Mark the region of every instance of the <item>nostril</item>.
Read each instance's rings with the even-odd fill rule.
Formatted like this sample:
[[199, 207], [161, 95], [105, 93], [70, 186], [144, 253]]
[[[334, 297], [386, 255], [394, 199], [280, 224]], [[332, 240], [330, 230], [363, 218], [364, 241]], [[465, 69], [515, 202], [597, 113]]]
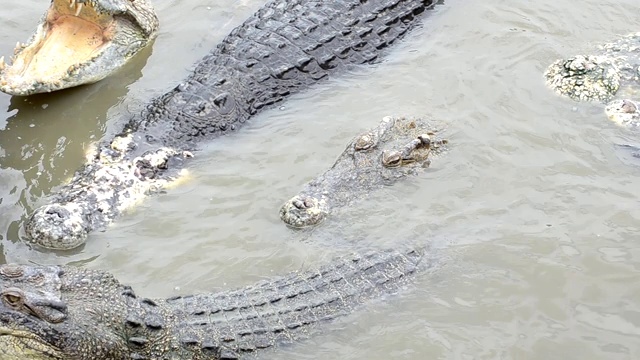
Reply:
[[54, 208], [50, 208], [46, 210], [46, 214], [48, 215], [57, 217], [58, 219], [62, 219], [68, 214], [62, 214], [64, 213], [60, 210], [62, 209]]
[[298, 198], [294, 200], [293, 199], [292, 203], [294, 207], [300, 210], [305, 210], [313, 207], [314, 203], [312, 199], [310, 198]]
[[299, 199], [297, 199], [293, 201], [293, 205], [298, 209], [302, 209], [301, 210], [306, 208], [306, 206], [305, 202]]

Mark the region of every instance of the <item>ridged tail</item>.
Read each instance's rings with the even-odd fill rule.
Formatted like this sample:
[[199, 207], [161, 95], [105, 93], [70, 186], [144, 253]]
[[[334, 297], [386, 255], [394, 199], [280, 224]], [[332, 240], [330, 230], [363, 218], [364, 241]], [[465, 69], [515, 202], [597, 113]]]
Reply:
[[407, 284], [417, 271], [424, 254], [420, 251], [413, 250], [405, 252], [389, 251], [346, 257], [314, 271], [292, 273], [282, 278], [233, 291], [209, 295], [199, 295], [167, 299], [167, 304], [175, 311], [176, 317], [186, 319], [178, 327], [178, 337], [191, 339], [189, 356], [193, 359], [231, 359], [285, 342], [291, 342], [300, 338], [305, 338], [315, 325], [351, 312], [359, 303], [395, 292]]

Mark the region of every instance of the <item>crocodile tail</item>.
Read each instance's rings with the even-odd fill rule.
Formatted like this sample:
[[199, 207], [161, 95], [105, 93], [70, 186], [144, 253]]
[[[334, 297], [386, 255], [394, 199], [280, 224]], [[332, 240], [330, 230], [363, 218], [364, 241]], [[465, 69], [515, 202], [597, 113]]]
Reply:
[[168, 300], [169, 303], [179, 301], [180, 314], [192, 314], [180, 328], [194, 330], [195, 325], [200, 325], [201, 345], [216, 357], [194, 356], [200, 359], [232, 359], [283, 343], [289, 343], [308, 336], [317, 325], [349, 313], [358, 305], [366, 301], [396, 292], [410, 282], [419, 267], [425, 253], [421, 250], [411, 250], [406, 252], [388, 251], [346, 257], [314, 271], [295, 272], [277, 280], [264, 282], [242, 289], [210, 295], [191, 296]]

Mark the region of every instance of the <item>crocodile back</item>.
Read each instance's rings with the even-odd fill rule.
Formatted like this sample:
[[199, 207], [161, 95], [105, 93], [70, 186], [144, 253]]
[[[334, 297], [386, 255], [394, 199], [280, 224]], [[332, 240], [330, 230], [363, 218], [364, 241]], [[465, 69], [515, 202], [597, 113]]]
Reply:
[[435, 3], [431, 0], [371, 0], [327, 1], [275, 0], [268, 3], [241, 25], [233, 30], [217, 47], [200, 62], [188, 78], [169, 92], [151, 101], [141, 115], [132, 119], [128, 127], [129, 131], [144, 130], [143, 140], [151, 142], [160, 141], [165, 145], [182, 146], [238, 129], [252, 115], [319, 81], [343, 70], [348, 66], [374, 62], [385, 49], [417, 22], [418, 16]]

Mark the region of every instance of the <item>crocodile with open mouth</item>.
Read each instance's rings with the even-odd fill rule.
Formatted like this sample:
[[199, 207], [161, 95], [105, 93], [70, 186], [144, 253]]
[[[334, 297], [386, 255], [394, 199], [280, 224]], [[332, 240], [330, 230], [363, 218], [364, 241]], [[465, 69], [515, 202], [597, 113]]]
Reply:
[[129, 207], [176, 180], [185, 161], [193, 156], [199, 142], [238, 130], [253, 115], [326, 78], [345, 71], [355, 65], [375, 62], [393, 44], [417, 24], [425, 11], [437, 3], [432, 0], [359, 0], [337, 1], [272, 0], [231, 33], [197, 65], [189, 77], [169, 92], [151, 101], [140, 114], [132, 117], [121, 133], [99, 145], [91, 155], [87, 164], [77, 171], [70, 182], [60, 187], [50, 198], [50, 202], [34, 211], [25, 224], [25, 232], [32, 243], [46, 248], [71, 249], [83, 244], [91, 231], [103, 228]]
[[330, 169], [305, 185], [303, 190], [286, 202], [280, 209], [280, 217], [289, 226], [299, 228], [318, 224], [334, 210], [347, 205], [376, 189], [386, 185], [390, 185], [405, 177], [416, 173], [430, 165], [430, 157], [435, 152], [439, 152], [448, 141], [444, 139], [436, 139], [432, 138], [436, 131], [422, 119], [413, 119], [401, 117], [385, 117], [378, 126], [363, 133], [352, 140]]
[[292, 273], [281, 278], [268, 280], [237, 290], [158, 299], [138, 297], [130, 287], [121, 284], [108, 272], [65, 266], [0, 265], [0, 358], [4, 360], [103, 360], [142, 359], [171, 360], [185, 359], [198, 360], [229, 360], [264, 351], [277, 345], [306, 338], [322, 323], [351, 312], [358, 304], [400, 291], [421, 270], [428, 268], [424, 252], [413, 250], [401, 251], [391, 250], [344, 257], [316, 270]]
[[0, 58], [0, 90], [11, 95], [28, 95], [59, 90], [84, 84], [94, 83], [110, 75], [121, 67], [156, 37], [158, 26], [158, 19], [150, 2], [145, 0], [53, 0], [29, 41], [25, 44], [17, 43], [10, 65], [6, 63], [4, 57]]

